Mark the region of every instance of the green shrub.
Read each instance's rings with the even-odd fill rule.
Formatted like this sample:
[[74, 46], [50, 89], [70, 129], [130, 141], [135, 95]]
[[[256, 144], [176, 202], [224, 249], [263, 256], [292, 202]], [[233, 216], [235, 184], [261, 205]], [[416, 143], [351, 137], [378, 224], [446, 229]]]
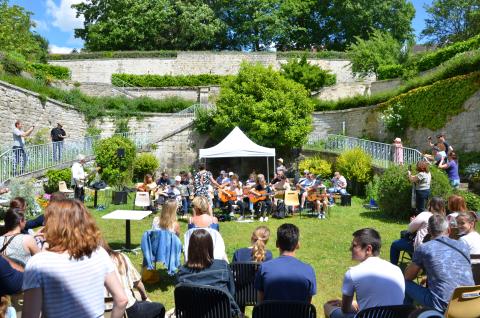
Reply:
[[355, 148], [344, 152], [337, 158], [336, 165], [336, 169], [347, 179], [353, 194], [363, 194], [364, 185], [368, 183], [372, 178], [373, 174], [372, 163], [372, 158], [362, 150], [359, 148]]
[[468, 209], [472, 211], [480, 211], [480, 196], [471, 192], [467, 191], [456, 191], [456, 193], [464, 198]]
[[134, 178], [138, 181], [142, 181], [146, 174], [150, 174], [153, 176], [155, 172], [159, 166], [159, 162], [157, 158], [154, 154], [150, 153], [140, 153], [135, 159], [133, 165], [133, 172]]
[[36, 193], [35, 183], [35, 179], [27, 179], [13, 178], [9, 184], [10, 194], [12, 198], [17, 197], [21, 197], [25, 199], [27, 208], [26, 209], [26, 215], [28, 220], [42, 212], [39, 205], [36, 200], [37, 195], [42, 193]]
[[213, 85], [219, 85], [232, 76], [226, 75], [205, 74], [195, 75], [149, 75], [151, 74], [143, 75], [126, 74], [122, 73], [120, 74], [112, 74], [111, 81], [113, 86], [126, 87], [193, 87]]
[[[94, 150], [97, 165], [102, 168], [101, 178], [108, 184], [118, 189], [125, 185], [130, 183], [132, 179], [132, 168], [136, 153], [135, 145], [128, 139], [117, 135], [112, 137], [100, 140], [95, 145]], [[122, 159], [117, 154], [117, 149], [124, 149], [125, 155]]]
[[374, 175], [372, 179], [367, 185], [365, 190], [366, 198], [369, 199], [374, 199], [378, 204], [379, 192], [380, 178], [378, 175]]
[[322, 70], [319, 66], [308, 63], [306, 55], [304, 55], [299, 60], [295, 58], [288, 61], [288, 63], [281, 65], [282, 73], [285, 77], [303, 85], [307, 89], [311, 91], [317, 90], [325, 86], [330, 86], [336, 84], [336, 75], [326, 70]]
[[318, 176], [319, 174], [323, 179], [327, 178], [332, 175], [332, 164], [325, 160], [320, 158], [319, 156], [315, 156], [315, 157], [306, 158], [299, 163], [299, 170], [301, 171], [308, 170], [312, 173]]
[[464, 170], [470, 165], [476, 163], [480, 164], [480, 152], [467, 152], [455, 151], [458, 157], [459, 168], [459, 172], [460, 176], [467, 177], [468, 177], [468, 173]]
[[54, 170], [48, 170], [46, 174], [48, 181], [43, 185], [44, 189], [45, 192], [50, 194], [58, 191], [59, 190], [59, 186], [58, 185], [59, 181], [65, 181], [68, 187], [68, 185], [70, 185], [72, 177], [71, 169], [67, 168], [66, 169]]
[[10, 52], [6, 53], [2, 53], [1, 62], [2, 65], [5, 72], [15, 75], [19, 75], [25, 68], [27, 63], [25, 59], [21, 54], [14, 52]]
[[308, 51], [287, 51], [283, 52], [277, 52], [276, 54], [278, 59], [301, 58], [301, 57], [306, 55], [308, 59], [346, 59], [348, 58], [346, 53], [345, 52], [335, 51], [320, 51], [316, 52]]
[[46, 64], [36, 63], [29, 63], [27, 67], [27, 69], [31, 71], [35, 74], [37, 74], [43, 77], [51, 77], [55, 79], [63, 80], [70, 79], [70, 71], [68, 68], [60, 66]]
[[432, 177], [431, 184], [431, 196], [438, 196], [446, 199], [453, 193], [453, 189], [447, 176], [445, 172], [439, 169], [435, 166], [430, 166], [430, 172]]
[[169, 51], [165, 50], [163, 51], [109, 51], [87, 52], [67, 54], [49, 54], [48, 57], [49, 60], [66, 60], [89, 59], [100, 59], [123, 58], [174, 58], [178, 55], [176, 51]]
[[392, 64], [388, 65], [380, 65], [378, 68], [377, 72], [377, 76], [378, 80], [383, 80], [401, 77], [403, 74], [404, 68], [402, 65], [398, 64]]
[[33, 136], [27, 139], [27, 144], [30, 145], [40, 145], [45, 144], [51, 142], [50, 129], [45, 127], [38, 130], [37, 130]]

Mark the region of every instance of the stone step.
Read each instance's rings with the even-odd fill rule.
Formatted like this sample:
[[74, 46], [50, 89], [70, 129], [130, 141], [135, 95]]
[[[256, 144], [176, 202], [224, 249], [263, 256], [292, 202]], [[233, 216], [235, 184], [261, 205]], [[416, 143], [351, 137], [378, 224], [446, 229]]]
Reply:
[[464, 191], [468, 191], [468, 183], [460, 183], [459, 188], [457, 189]]

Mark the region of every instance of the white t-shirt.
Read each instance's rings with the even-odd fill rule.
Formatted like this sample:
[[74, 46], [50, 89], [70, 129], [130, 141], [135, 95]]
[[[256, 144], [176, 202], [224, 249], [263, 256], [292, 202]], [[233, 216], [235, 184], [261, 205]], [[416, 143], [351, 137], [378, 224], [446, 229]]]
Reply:
[[79, 187], [83, 187], [86, 176], [83, 166], [80, 162], [74, 162], [71, 169], [72, 173], [72, 178], [74, 181], [74, 185], [76, 185]]
[[370, 257], [356, 266], [352, 267], [346, 272], [342, 288], [342, 294], [348, 296], [352, 296], [356, 293], [356, 299], [360, 309], [361, 310], [373, 307], [395, 305], [399, 305], [403, 304], [405, 287], [405, 282], [404, 277], [400, 268], [378, 257]]
[[470, 253], [471, 254], [480, 254], [480, 235], [478, 232], [474, 231], [470, 233], [461, 237], [460, 238], [461, 241], [465, 242], [468, 247], [469, 247]]
[[423, 243], [423, 240], [428, 233], [428, 222], [429, 218], [433, 215], [432, 213], [428, 211], [424, 211], [417, 215], [413, 221], [411, 221], [408, 227], [408, 231], [411, 233], [416, 233], [414, 243], [414, 248], [416, 248]]
[[104, 300], [104, 284], [106, 275], [114, 271], [114, 264], [104, 249], [100, 247], [88, 257], [84, 257], [79, 260], [72, 259], [68, 253], [62, 254], [47, 251], [41, 252], [33, 256], [26, 265], [23, 284], [23, 290], [38, 288], [42, 289], [43, 297], [42, 316], [47, 317], [98, 317], [103, 315], [105, 309]]

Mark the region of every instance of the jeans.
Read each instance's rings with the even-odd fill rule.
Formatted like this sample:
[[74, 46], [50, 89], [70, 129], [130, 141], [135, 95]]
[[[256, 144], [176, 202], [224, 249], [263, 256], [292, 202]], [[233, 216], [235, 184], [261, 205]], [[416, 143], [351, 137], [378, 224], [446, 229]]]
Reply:
[[190, 207], [190, 202], [191, 204], [190, 198], [186, 196], [182, 197], [182, 215], [186, 215], [187, 214]]
[[340, 307], [331, 312], [331, 313], [329, 317], [332, 318], [354, 318], [356, 315], [356, 313], [343, 313], [342, 309]]
[[165, 311], [164, 307], [161, 303], [142, 301], [136, 301], [132, 306], [126, 309], [128, 317], [133, 318], [155, 318], [164, 317]]
[[414, 301], [423, 306], [430, 307], [443, 312], [445, 311], [445, 308], [438, 308], [438, 306], [435, 306], [432, 295], [429, 289], [421, 286], [411, 281], [405, 281], [405, 295], [404, 304], [413, 304], [413, 300]]
[[430, 193], [430, 189], [426, 189], [428, 190], [416, 190], [416, 210], [419, 214], [420, 213], [426, 210], [426, 204], [428, 200]]
[[460, 185], [460, 180], [458, 179], [454, 179], [456, 180], [450, 180], [450, 184], [451, 184], [453, 188], [458, 189], [458, 188]]
[[230, 200], [227, 202], [228, 210], [230, 212], [234, 212], [234, 208], [233, 205], [237, 205], [239, 208], [241, 217], [242, 216], [244, 216], [245, 206], [243, 201], [239, 200], [236, 201]]
[[[17, 146], [12, 146], [14, 155], [13, 162], [13, 173], [15, 176], [19, 174], [23, 174], [25, 172], [25, 168], [27, 161], [27, 155], [23, 147]], [[19, 170], [17, 169], [20, 164], [20, 168]]]
[[56, 161], [60, 161], [61, 159], [63, 148], [63, 141], [56, 141], [58, 142], [53, 142], [53, 160]]
[[85, 194], [84, 187], [74, 186], [74, 198], [82, 202], [84, 202], [84, 198]]
[[[347, 193], [346, 189], [335, 187], [337, 188], [330, 188], [328, 189], [328, 193], [340, 193], [342, 195], [348, 194]], [[329, 201], [330, 203], [334, 203], [334, 200], [333, 196], [330, 196]]]
[[405, 251], [412, 255], [414, 251], [414, 247], [412, 242], [407, 239], [403, 238], [401, 238], [393, 242], [390, 248], [390, 262], [395, 265], [398, 265], [399, 257], [401, 251]]
[[259, 201], [254, 204], [254, 210], [259, 212], [261, 217], [263, 217], [267, 216], [271, 213], [272, 205], [272, 201], [268, 199], [266, 200]]

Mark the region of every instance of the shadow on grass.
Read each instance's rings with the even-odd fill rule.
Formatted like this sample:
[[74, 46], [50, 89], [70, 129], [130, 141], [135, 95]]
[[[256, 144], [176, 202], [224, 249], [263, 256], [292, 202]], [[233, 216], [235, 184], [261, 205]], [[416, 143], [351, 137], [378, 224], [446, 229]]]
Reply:
[[365, 211], [360, 213], [359, 215], [363, 218], [367, 218], [375, 220], [378, 220], [387, 223], [396, 224], [400, 224], [404, 223], [390, 216], [385, 215], [384, 213], [379, 210], [367, 210]]
[[[144, 283], [147, 292], [154, 292], [160, 289], [162, 291], [168, 291], [169, 286], [175, 286], [176, 284], [176, 275], [172, 276], [168, 275], [167, 270], [164, 268], [157, 268], [157, 271], [159, 274], [160, 279], [158, 283], [152, 284], [150, 284]], [[162, 266], [158, 264], [157, 264], [157, 266]]]

